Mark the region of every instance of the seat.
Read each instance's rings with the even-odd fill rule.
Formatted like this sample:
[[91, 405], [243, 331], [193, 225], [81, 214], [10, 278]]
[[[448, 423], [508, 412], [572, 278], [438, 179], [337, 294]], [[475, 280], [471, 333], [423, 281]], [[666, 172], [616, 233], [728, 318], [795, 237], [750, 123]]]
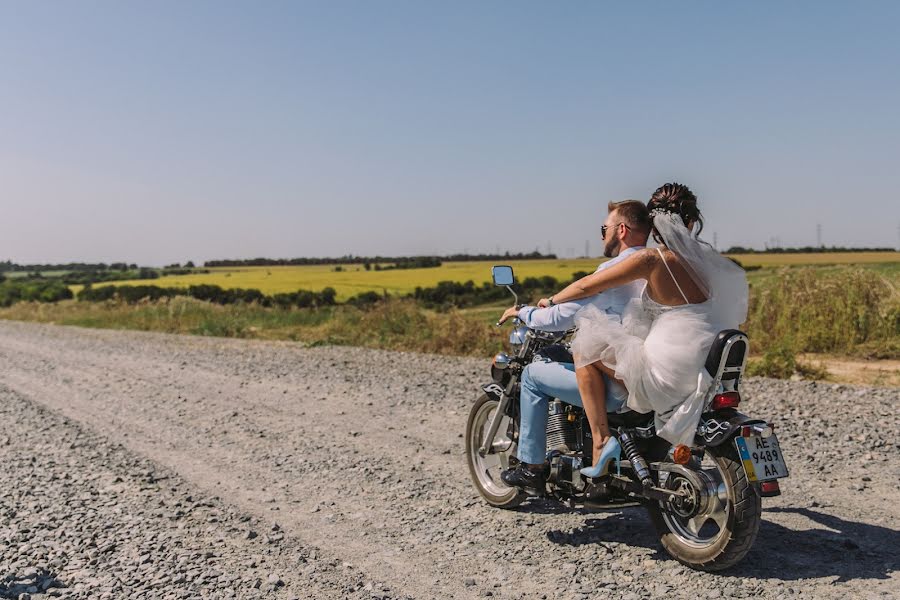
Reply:
[[629, 428], [643, 426], [653, 423], [654, 419], [654, 413], [641, 413], [634, 411], [628, 411], [623, 413], [608, 413], [608, 423], [611, 428], [615, 429], [621, 427]]

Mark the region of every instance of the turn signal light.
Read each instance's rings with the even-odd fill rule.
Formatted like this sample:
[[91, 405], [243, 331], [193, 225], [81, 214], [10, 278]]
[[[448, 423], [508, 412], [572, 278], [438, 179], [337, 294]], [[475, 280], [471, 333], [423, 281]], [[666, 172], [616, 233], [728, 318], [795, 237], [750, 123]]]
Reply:
[[712, 401], [712, 410], [719, 410], [727, 408], [734, 408], [738, 406], [741, 400], [740, 393], [734, 391], [717, 394]]
[[690, 460], [692, 455], [690, 447], [683, 445], [679, 445], [674, 449], [673, 456], [673, 461], [677, 464], [682, 465], [686, 465]]

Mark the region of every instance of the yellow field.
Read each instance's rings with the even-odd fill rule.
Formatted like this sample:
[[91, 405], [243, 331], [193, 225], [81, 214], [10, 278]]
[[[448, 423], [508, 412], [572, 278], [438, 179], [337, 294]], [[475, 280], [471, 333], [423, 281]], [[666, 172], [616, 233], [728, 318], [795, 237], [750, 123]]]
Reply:
[[745, 266], [758, 266], [767, 267], [813, 265], [843, 265], [889, 263], [900, 263], [900, 252], [849, 252], [847, 253], [821, 253], [799, 254], [734, 254], [729, 256], [738, 260]]
[[[254, 288], [268, 294], [296, 291], [300, 289], [318, 291], [329, 286], [336, 290], [338, 302], [362, 292], [386, 290], [389, 294], [402, 295], [411, 292], [417, 287], [431, 287], [442, 281], [474, 281], [477, 285], [491, 280], [491, 262], [448, 262], [437, 268], [391, 270], [383, 271], [365, 271], [361, 265], [343, 265], [344, 271], [335, 273], [333, 265], [255, 267], [230, 267], [212, 268], [210, 273], [163, 277], [149, 280], [133, 280], [95, 285], [155, 285], [163, 287], [185, 287], [198, 284], [212, 284], [227, 288]], [[572, 260], [551, 260], [511, 261], [518, 279], [528, 277], [550, 275], [560, 280], [568, 280], [576, 271], [593, 271], [599, 261], [592, 259]]]
[[[376, 271], [365, 271], [361, 265], [345, 265], [343, 272], [334, 272], [334, 265], [212, 268], [210, 273], [163, 277], [149, 280], [133, 280], [96, 285], [155, 285], [165, 287], [185, 287], [198, 284], [212, 284], [227, 288], [255, 288], [267, 294], [291, 292], [301, 289], [317, 291], [329, 286], [336, 290], [338, 302], [362, 292], [373, 290], [379, 292], [385, 290], [392, 295], [402, 295], [411, 292], [417, 287], [431, 287], [442, 281], [464, 282], [470, 280], [478, 284], [489, 281], [492, 262], [445, 262], [440, 268]], [[900, 263], [900, 253], [852, 253], [769, 255], [734, 255], [746, 266], [830, 265]], [[568, 260], [545, 260], [509, 261], [519, 279], [549, 275], [561, 281], [569, 280], [576, 271], [594, 271], [600, 259], [572, 259]]]

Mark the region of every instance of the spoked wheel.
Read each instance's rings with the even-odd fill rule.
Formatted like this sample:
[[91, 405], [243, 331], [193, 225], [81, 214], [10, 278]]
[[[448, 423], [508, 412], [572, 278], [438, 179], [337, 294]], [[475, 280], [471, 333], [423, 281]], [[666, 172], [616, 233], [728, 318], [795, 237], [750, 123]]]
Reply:
[[649, 506], [650, 515], [664, 548], [678, 561], [692, 568], [707, 571], [723, 570], [737, 563], [747, 554], [757, 535], [761, 517], [761, 499], [748, 480], [736, 453], [728, 441], [721, 446], [707, 449], [702, 464], [691, 469], [694, 476], [690, 478], [674, 473], [669, 473], [664, 485], [669, 489], [684, 492], [685, 498], [676, 502], [660, 502]]
[[466, 429], [466, 452], [469, 469], [473, 482], [481, 495], [490, 505], [502, 508], [513, 508], [522, 503], [527, 496], [519, 489], [507, 486], [500, 478], [500, 473], [510, 467], [510, 458], [515, 456], [516, 445], [511, 436], [515, 425], [509, 417], [504, 416], [496, 435], [486, 455], [482, 457], [479, 453], [483, 437], [488, 428], [499, 403], [494, 397], [484, 394], [475, 403], [470, 412]]

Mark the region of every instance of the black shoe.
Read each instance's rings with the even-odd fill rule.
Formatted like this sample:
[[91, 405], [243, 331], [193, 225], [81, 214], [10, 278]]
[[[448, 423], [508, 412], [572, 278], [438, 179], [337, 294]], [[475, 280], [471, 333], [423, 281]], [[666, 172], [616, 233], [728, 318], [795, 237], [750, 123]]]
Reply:
[[534, 493], [540, 495], [545, 493], [546, 474], [544, 469], [538, 472], [533, 471], [522, 464], [506, 470], [501, 473], [501, 478], [503, 482], [510, 486], [520, 488], [527, 492]]

